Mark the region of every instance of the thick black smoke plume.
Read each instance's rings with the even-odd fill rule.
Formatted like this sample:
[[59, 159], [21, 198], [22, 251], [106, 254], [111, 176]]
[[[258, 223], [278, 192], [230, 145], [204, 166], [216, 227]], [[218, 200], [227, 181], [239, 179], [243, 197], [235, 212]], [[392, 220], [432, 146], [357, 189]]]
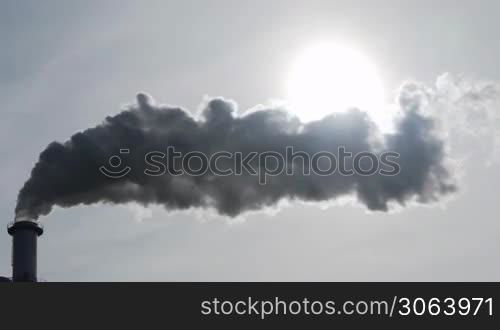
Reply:
[[[354, 196], [370, 210], [387, 211], [392, 204], [404, 205], [408, 202], [428, 203], [456, 189], [445, 163], [446, 159], [444, 142], [435, 134], [435, 121], [421, 113], [421, 97], [412, 83], [402, 87], [399, 100], [401, 111], [393, 133], [381, 135], [376, 126], [365, 113], [354, 109], [343, 113], [337, 113], [315, 122], [303, 123], [296, 117], [281, 109], [267, 109], [251, 112], [241, 116], [235, 115], [235, 104], [220, 98], [211, 100], [197, 119], [181, 109], [155, 105], [151, 98], [144, 94], [138, 94], [137, 103], [115, 116], [106, 118], [103, 124], [75, 134], [65, 143], [53, 142], [41, 153], [29, 179], [19, 193], [15, 216], [35, 219], [49, 213], [54, 206], [67, 207], [101, 202], [118, 203], [136, 202], [146, 205], [151, 203], [164, 205], [168, 209], [186, 209], [194, 207], [210, 207], [225, 215], [234, 216], [246, 211], [274, 205], [282, 199], [297, 199], [307, 201], [325, 201], [348, 195]], [[145, 163], [145, 155], [152, 151], [165, 152], [169, 146], [184, 154], [193, 151], [202, 152], [209, 156], [220, 151], [248, 153], [276, 151], [284, 155], [286, 146], [292, 146], [295, 152], [305, 152], [311, 155], [321, 151], [328, 151], [337, 154], [340, 146], [350, 153], [367, 152], [379, 155], [387, 151], [397, 152], [400, 158], [394, 159], [401, 171], [396, 175], [383, 175], [378, 172], [372, 175], [344, 175], [338, 172], [325, 176], [315, 174], [305, 175], [303, 157], [293, 157], [284, 172], [275, 176], [267, 176], [266, 184], [259, 183], [259, 177], [243, 171], [241, 175], [220, 176], [210, 172], [196, 176], [186, 174], [177, 176], [170, 172], [160, 176], [145, 175], [144, 170], [156, 171], [160, 168]], [[108, 178], [98, 170], [113, 155], [119, 154], [120, 149], [130, 149], [129, 154], [122, 155], [123, 163], [132, 169], [129, 174], [119, 179]], [[219, 167], [229, 166], [228, 159], [220, 159]], [[264, 165], [259, 160], [251, 162], [258, 170]], [[196, 158], [192, 158], [192, 167], [196, 168]], [[352, 168], [352, 157], [346, 166]], [[293, 175], [285, 174], [293, 168]]]

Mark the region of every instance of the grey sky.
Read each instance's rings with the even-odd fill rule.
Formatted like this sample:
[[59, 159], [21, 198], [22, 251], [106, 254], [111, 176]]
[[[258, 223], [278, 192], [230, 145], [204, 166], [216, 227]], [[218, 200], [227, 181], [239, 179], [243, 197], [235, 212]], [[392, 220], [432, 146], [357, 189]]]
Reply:
[[[2, 185], [0, 203], [0, 223], [12, 221], [17, 192], [26, 179], [40, 151], [52, 140], [62, 141], [78, 130], [100, 123], [105, 116], [119, 111], [122, 104], [133, 101], [137, 91], [147, 91], [160, 102], [185, 106], [194, 112], [204, 95], [231, 97], [244, 109], [284, 95], [285, 80], [290, 61], [302, 48], [315, 40], [329, 38], [344, 40], [355, 46], [378, 65], [387, 91], [395, 90], [404, 79], [412, 78], [431, 83], [443, 72], [462, 73], [474, 77], [500, 81], [500, 41], [496, 33], [500, 30], [499, 1], [136, 1], [19, 1], [0, 0], [0, 97], [2, 101], [0, 160]], [[394, 214], [377, 213], [368, 215], [362, 207], [336, 206], [324, 210], [316, 206], [291, 205], [273, 215], [266, 214], [248, 215], [243, 223], [228, 224], [225, 218], [182, 212], [169, 213], [153, 207], [153, 217], [138, 224], [129, 208], [121, 206], [96, 206], [57, 210], [44, 219], [46, 232], [40, 241], [40, 276], [49, 280], [408, 280], [500, 280], [500, 266], [495, 262], [499, 257], [500, 225], [497, 220], [499, 188], [498, 162], [488, 166], [482, 160], [467, 167], [459, 194], [444, 206], [412, 207]], [[10, 274], [10, 239], [5, 231], [0, 237], [0, 274]]]

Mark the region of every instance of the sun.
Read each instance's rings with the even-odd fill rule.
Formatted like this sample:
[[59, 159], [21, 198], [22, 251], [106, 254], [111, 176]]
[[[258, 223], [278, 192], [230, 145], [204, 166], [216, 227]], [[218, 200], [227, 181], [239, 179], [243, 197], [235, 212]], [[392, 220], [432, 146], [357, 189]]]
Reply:
[[377, 117], [384, 103], [384, 92], [382, 82], [375, 66], [362, 54], [353, 49], [338, 44], [327, 42], [322, 42], [305, 49], [292, 64], [291, 70], [287, 82], [287, 102], [291, 110], [304, 121], [311, 121], [320, 119], [329, 114], [342, 111], [355, 107], [367, 112], [372, 118]]

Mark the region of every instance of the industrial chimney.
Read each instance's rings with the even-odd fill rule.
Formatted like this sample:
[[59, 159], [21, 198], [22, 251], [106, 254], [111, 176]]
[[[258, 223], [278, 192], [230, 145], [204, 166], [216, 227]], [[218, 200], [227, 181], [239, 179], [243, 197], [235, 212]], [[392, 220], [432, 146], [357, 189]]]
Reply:
[[22, 219], [24, 220], [17, 220], [8, 226], [8, 233], [13, 237], [12, 254], [12, 266], [13, 268], [12, 281], [17, 282], [37, 282], [37, 242], [38, 236], [42, 235], [43, 229], [39, 223], [35, 221]]

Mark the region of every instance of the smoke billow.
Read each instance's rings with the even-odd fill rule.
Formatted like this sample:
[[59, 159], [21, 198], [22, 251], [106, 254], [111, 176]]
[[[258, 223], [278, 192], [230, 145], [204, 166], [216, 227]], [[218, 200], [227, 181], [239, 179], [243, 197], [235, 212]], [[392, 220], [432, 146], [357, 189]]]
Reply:
[[[400, 114], [391, 133], [382, 133], [365, 113], [356, 109], [328, 116], [319, 121], [304, 123], [284, 109], [278, 108], [261, 109], [237, 116], [234, 102], [218, 98], [209, 101], [199, 116], [192, 116], [182, 109], [156, 105], [147, 94], [139, 94], [136, 103], [117, 115], [106, 118], [102, 124], [75, 134], [66, 143], [52, 142], [40, 155], [30, 177], [19, 192], [15, 216], [35, 219], [49, 213], [54, 206], [67, 207], [83, 204], [136, 202], [143, 205], [159, 204], [168, 209], [211, 208], [224, 215], [235, 216], [243, 212], [271, 206], [283, 199], [310, 201], [328, 201], [344, 196], [353, 196], [370, 210], [387, 211], [393, 205], [405, 205], [410, 202], [424, 203], [433, 202], [457, 189], [447, 164], [446, 146], [441, 135], [437, 134], [435, 120], [421, 110], [426, 99], [416, 84], [404, 84], [399, 95]], [[358, 173], [347, 175], [338, 172], [322, 175], [307, 172], [309, 165], [302, 157], [288, 155], [285, 171], [267, 175], [265, 184], [259, 183], [259, 177], [244, 171], [240, 174], [218, 175], [200, 170], [199, 175], [177, 175], [170, 170], [171, 165], [181, 165], [179, 159], [173, 160], [167, 172], [162, 175], [146, 175], [145, 170], [158, 170], [151, 162], [145, 162], [145, 156], [152, 151], [164, 152], [170, 147], [183, 154], [195, 151], [209, 156], [221, 151], [245, 155], [252, 152], [275, 152], [286, 155], [285, 149], [291, 146], [296, 151], [313, 155], [321, 151], [337, 154], [340, 147], [351, 153], [369, 152], [377, 156], [389, 151], [399, 154], [396, 160], [400, 172], [395, 175], [384, 175], [379, 172], [369, 175]], [[130, 153], [122, 155], [123, 165], [130, 166], [131, 172], [120, 178], [110, 178], [100, 173], [99, 168], [122, 149], [128, 149]], [[258, 159], [251, 162], [259, 172], [265, 164]], [[229, 159], [221, 158], [219, 164], [221, 168], [230, 167]], [[348, 158], [346, 168], [353, 168], [352, 158]], [[196, 159], [192, 158], [192, 165], [196, 168]], [[169, 160], [161, 159], [167, 165]]]

